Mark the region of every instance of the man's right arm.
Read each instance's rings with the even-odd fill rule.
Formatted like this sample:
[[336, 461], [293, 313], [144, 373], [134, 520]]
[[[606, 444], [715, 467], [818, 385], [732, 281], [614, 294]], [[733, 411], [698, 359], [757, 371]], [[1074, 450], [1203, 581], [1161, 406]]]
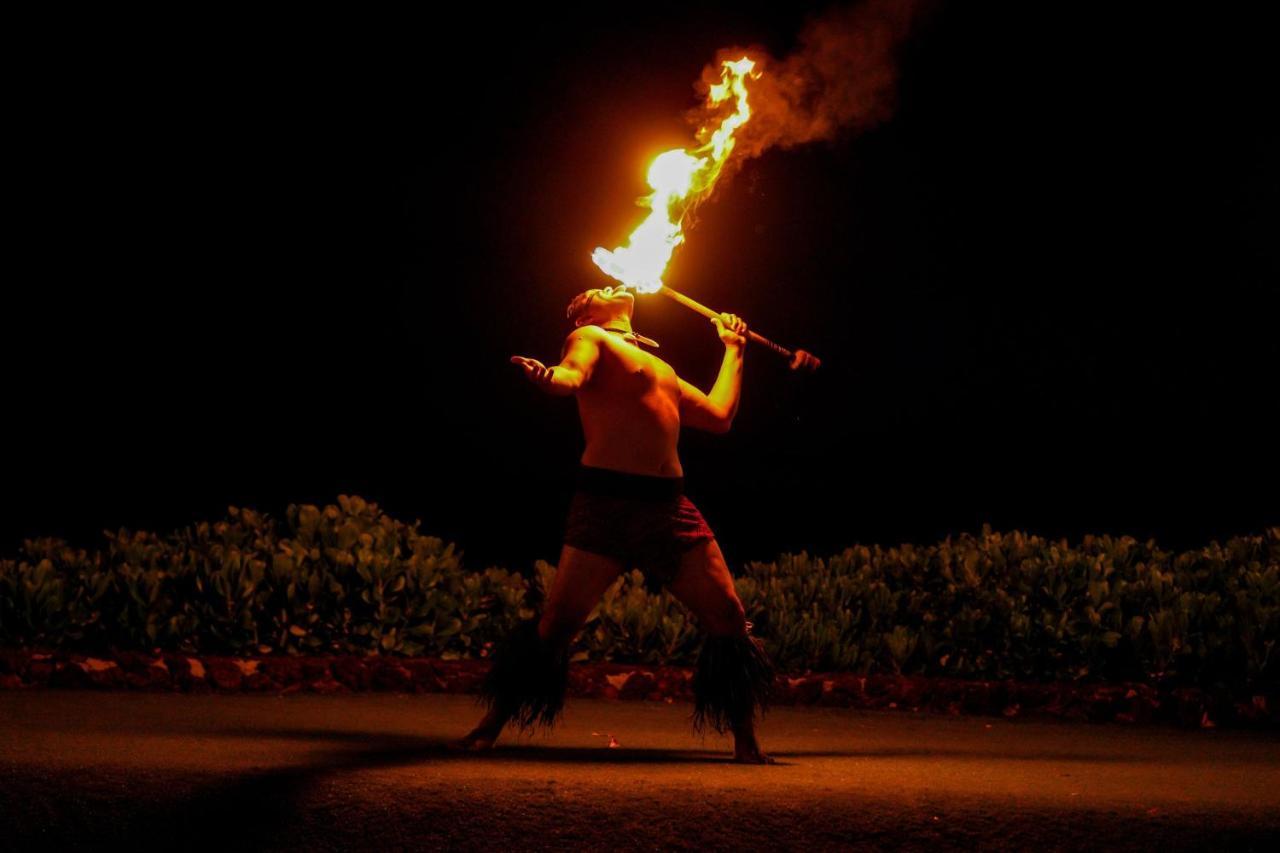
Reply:
[[575, 329], [567, 338], [562, 350], [562, 361], [551, 369], [554, 375], [552, 393], [567, 395], [573, 394], [589, 381], [599, 358], [600, 351], [599, 330], [593, 326], [585, 326]]
[[521, 364], [530, 380], [544, 391], [559, 396], [567, 396], [575, 393], [589, 381], [599, 357], [599, 330], [588, 325], [577, 329], [568, 336], [564, 345], [561, 362], [550, 367], [545, 367], [535, 360], [517, 356], [510, 359], [514, 363]]

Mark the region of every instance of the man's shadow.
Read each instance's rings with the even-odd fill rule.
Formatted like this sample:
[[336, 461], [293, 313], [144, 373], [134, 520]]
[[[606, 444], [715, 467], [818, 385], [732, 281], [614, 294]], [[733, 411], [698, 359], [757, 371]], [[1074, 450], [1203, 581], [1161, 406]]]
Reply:
[[231, 738], [261, 737], [335, 744], [333, 748], [310, 754], [304, 763], [245, 772], [232, 779], [220, 779], [155, 803], [121, 824], [124, 841], [137, 849], [139, 845], [172, 848], [175, 839], [182, 839], [182, 846], [201, 850], [253, 846], [288, 846], [284, 832], [298, 816], [307, 791], [331, 776], [355, 771], [438, 764], [455, 761], [509, 764], [529, 762], [600, 765], [730, 764], [730, 758], [707, 751], [651, 748], [553, 746], [536, 743], [536, 736], [521, 737], [480, 752], [451, 749], [447, 739], [322, 729], [254, 729], [248, 732], [227, 731], [216, 733]]

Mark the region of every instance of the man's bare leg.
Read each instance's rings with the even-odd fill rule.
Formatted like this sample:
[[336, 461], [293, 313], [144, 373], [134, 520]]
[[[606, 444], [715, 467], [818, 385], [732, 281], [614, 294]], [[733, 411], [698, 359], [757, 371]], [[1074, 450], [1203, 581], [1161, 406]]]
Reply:
[[[545, 601], [538, 626], [538, 637], [555, 651], [567, 648], [603, 594], [616, 580], [623, 571], [623, 565], [617, 560], [564, 545], [562, 550], [556, 574]], [[495, 707], [466, 735], [450, 744], [453, 748], [479, 751], [490, 749], [509, 719]]]
[[[691, 611], [703, 629], [711, 636], [748, 636], [744, 608], [736, 593], [731, 576], [717, 542], [710, 540], [691, 549], [683, 555], [677, 576], [667, 589]], [[774, 764], [774, 759], [763, 752], [757, 739], [752, 718], [734, 727], [735, 748], [734, 761], [743, 763]]]

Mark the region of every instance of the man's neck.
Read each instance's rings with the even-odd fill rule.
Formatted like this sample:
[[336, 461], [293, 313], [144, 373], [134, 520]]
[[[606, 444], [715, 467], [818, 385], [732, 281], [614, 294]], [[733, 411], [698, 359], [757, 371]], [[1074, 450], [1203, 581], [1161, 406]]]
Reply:
[[629, 334], [633, 332], [630, 319], [624, 315], [600, 322], [601, 327], [609, 331], [613, 331], [624, 332]]
[[637, 333], [631, 328], [629, 318], [624, 317], [601, 323], [600, 327], [607, 331], [636, 345], [642, 345], [657, 349], [660, 345], [652, 339]]

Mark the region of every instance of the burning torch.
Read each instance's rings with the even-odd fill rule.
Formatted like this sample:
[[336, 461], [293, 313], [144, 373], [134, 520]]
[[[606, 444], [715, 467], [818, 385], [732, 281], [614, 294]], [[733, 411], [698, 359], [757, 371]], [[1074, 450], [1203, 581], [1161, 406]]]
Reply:
[[[609, 251], [602, 247], [595, 250], [591, 258], [605, 273], [641, 293], [659, 293], [710, 319], [722, 315], [662, 283], [661, 279], [673, 251], [684, 239], [682, 225], [685, 214], [711, 190], [734, 146], [734, 134], [750, 117], [746, 79], [759, 76], [751, 59], [744, 57], [738, 60], [722, 62], [721, 82], [710, 87], [708, 105], [716, 109], [732, 100], [732, 109], [714, 130], [704, 127], [698, 132], [703, 144], [695, 150], [673, 149], [660, 154], [650, 166], [647, 180], [653, 191], [642, 203], [651, 209], [649, 215], [631, 235], [627, 245]], [[821, 365], [820, 359], [805, 351], [788, 349], [749, 329], [748, 338], [789, 359], [791, 368], [814, 371]]]
[[[766, 347], [790, 360], [790, 367], [795, 370], [803, 369], [813, 372], [821, 365], [821, 360], [806, 351], [799, 349], [793, 351], [776, 343], [753, 330], [748, 328], [747, 336], [753, 341]], [[658, 292], [678, 303], [710, 319], [720, 317], [720, 314], [691, 298], [664, 285], [660, 285]]]

